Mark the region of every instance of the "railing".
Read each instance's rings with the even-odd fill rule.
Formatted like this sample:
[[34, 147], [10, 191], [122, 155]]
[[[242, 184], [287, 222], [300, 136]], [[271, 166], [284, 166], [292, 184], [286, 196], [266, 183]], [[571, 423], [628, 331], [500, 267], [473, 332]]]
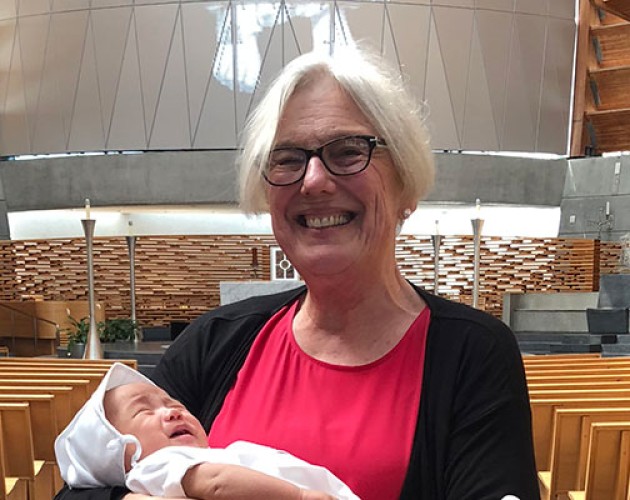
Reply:
[[43, 318], [37, 316], [21, 310], [5, 303], [0, 303], [0, 308], [1, 308], [11, 311], [11, 332], [12, 350], [15, 351], [15, 343], [16, 335], [15, 337], [16, 325], [16, 313], [31, 319], [32, 323], [33, 339], [34, 351], [37, 352], [38, 338], [38, 322], [43, 322], [51, 325], [55, 327], [57, 342], [58, 345], [60, 340], [59, 334], [61, 326], [53, 321]]

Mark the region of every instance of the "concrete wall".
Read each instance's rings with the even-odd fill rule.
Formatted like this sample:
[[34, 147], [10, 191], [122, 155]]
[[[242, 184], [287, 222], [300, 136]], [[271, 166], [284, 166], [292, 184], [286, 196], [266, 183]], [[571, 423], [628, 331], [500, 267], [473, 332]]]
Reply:
[[[8, 237], [7, 212], [82, 207], [87, 197], [94, 206], [236, 204], [236, 173], [234, 167], [235, 150], [204, 151], [154, 152], [142, 154], [83, 156], [0, 162], [0, 238]], [[477, 197], [485, 204], [498, 204], [561, 207], [562, 213], [559, 237], [597, 238], [607, 241], [616, 241], [630, 230], [630, 156], [548, 160], [480, 155], [437, 153], [436, 157], [437, 171], [436, 184], [428, 198], [428, 202], [472, 204]], [[609, 202], [610, 222], [605, 221], [605, 202]]]
[[[236, 204], [236, 173], [233, 166], [235, 151], [181, 151], [138, 154], [83, 156], [0, 162], [0, 180], [5, 186], [7, 209], [11, 211], [18, 211], [83, 207], [85, 198], [89, 198], [93, 206], [145, 205]], [[437, 176], [435, 188], [429, 197], [430, 202], [472, 203], [479, 197], [484, 204], [491, 203], [541, 206], [560, 206], [566, 167], [566, 160], [551, 161], [517, 158], [437, 153]]]
[[[560, 237], [599, 238], [605, 241], [615, 241], [630, 231], [630, 156], [621, 156], [617, 157], [596, 157], [569, 160], [561, 208], [562, 212], [560, 228]], [[610, 217], [606, 218], [606, 203], [608, 203]]]
[[0, 162], [0, 182], [4, 183], [8, 211], [20, 211], [83, 207], [85, 198], [89, 198], [93, 206], [142, 205], [177, 205], [215, 203], [234, 204], [236, 197], [235, 192], [234, 151], [186, 151], [182, 152], [155, 152], [139, 154], [64, 157], [21, 161], [10, 161]]
[[428, 198], [429, 201], [474, 203], [477, 197], [484, 203], [511, 204], [537, 206], [559, 206], [561, 202], [567, 164], [565, 159], [550, 160], [482, 155], [441, 153], [436, 155], [436, 186]]

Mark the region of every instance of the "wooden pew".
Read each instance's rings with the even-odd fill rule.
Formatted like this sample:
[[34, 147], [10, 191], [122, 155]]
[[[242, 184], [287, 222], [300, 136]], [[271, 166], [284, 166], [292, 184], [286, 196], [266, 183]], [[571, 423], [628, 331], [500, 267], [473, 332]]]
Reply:
[[95, 367], [99, 368], [103, 367], [108, 368], [115, 362], [119, 362], [137, 370], [137, 360], [133, 359], [104, 359], [98, 360], [82, 359], [60, 358], [23, 357], [8, 357], [6, 358], [0, 358], [0, 366], [49, 366], [53, 367], [58, 366], [85, 368]]
[[0, 378], [3, 379], [28, 381], [37, 380], [71, 380], [75, 379], [84, 380], [88, 380], [88, 398], [98, 386], [106, 372], [62, 372], [56, 371], [52, 373], [44, 371], [26, 371], [0, 370]]
[[54, 450], [54, 442], [61, 429], [57, 426], [58, 418], [56, 405], [57, 399], [56, 395], [40, 393], [30, 394], [0, 394], [0, 403], [25, 402], [29, 404], [31, 421], [33, 431], [33, 442], [34, 460], [44, 462], [42, 473], [49, 479], [50, 489], [53, 494], [61, 483]]
[[584, 389], [578, 389], [570, 390], [566, 389], [538, 390], [529, 390], [530, 399], [565, 399], [588, 398], [627, 398], [630, 403], [630, 389], [622, 387], [618, 388], [606, 387], [608, 388]]
[[89, 387], [90, 381], [86, 379], [76, 379], [72, 378], [60, 379], [22, 379], [0, 378], [0, 390], [6, 392], [15, 389], [19, 391], [23, 388], [32, 387], [37, 387], [42, 389], [51, 388], [51, 394], [61, 388], [60, 392], [68, 393], [68, 408], [73, 416], [89, 398]]
[[542, 377], [555, 378], [567, 376], [576, 376], [580, 375], [584, 376], [589, 375], [627, 375], [630, 371], [630, 365], [603, 367], [588, 366], [588, 365], [581, 368], [565, 368], [549, 367], [550, 369], [526, 369], [525, 372], [527, 377]]
[[603, 374], [581, 374], [572, 372], [568, 375], [548, 376], [550, 375], [528, 375], [527, 378], [528, 385], [534, 383], [563, 382], [576, 382], [591, 381], [596, 382], [600, 381], [604, 382], [625, 381], [630, 380], [630, 373], [626, 374], [605, 373]]
[[623, 358], [607, 358], [595, 359], [548, 362], [529, 362], [523, 364], [526, 372], [557, 370], [577, 370], [603, 368], [608, 369], [613, 368], [620, 369], [630, 367], [630, 360], [627, 356]]
[[590, 428], [589, 438], [588, 455], [586, 460], [584, 488], [582, 490], [569, 492], [569, 499], [574, 500], [627, 500], [630, 478], [630, 422], [609, 422], [593, 423]]
[[53, 487], [54, 481], [50, 469], [46, 469], [44, 460], [36, 460], [34, 454], [33, 435], [29, 403], [0, 403], [0, 433], [6, 476], [28, 481], [28, 500], [49, 500], [54, 496]]
[[624, 408], [560, 408], [555, 411], [552, 442], [551, 447], [551, 461], [550, 470], [538, 472], [541, 485], [541, 498], [546, 499], [555, 499], [558, 494], [566, 495], [568, 491], [579, 489], [579, 482], [578, 465], [580, 461], [580, 449], [583, 432], [587, 432], [593, 422], [615, 421], [622, 420], [630, 420], [630, 404]]
[[46, 395], [55, 397], [54, 412], [55, 426], [59, 431], [69, 424], [75, 412], [71, 405], [71, 387], [57, 386], [22, 386], [18, 387], [6, 386], [0, 386], [0, 398], [6, 397], [9, 398], [13, 397], [17, 400], [24, 395]]
[[601, 353], [579, 353], [575, 354], [558, 354], [536, 355], [523, 355], [522, 358], [524, 363], [550, 362], [565, 361], [571, 361], [589, 359], [602, 359]]
[[531, 399], [530, 404], [532, 415], [532, 426], [536, 463], [538, 471], [549, 471], [551, 467], [551, 449], [553, 426], [553, 422], [555, 411], [560, 408], [593, 408], [606, 407], [610, 408], [630, 406], [630, 402], [626, 396], [622, 398], [588, 398], [566, 399]]
[[591, 362], [627, 360], [626, 356], [616, 356], [602, 357], [601, 353], [574, 353], [570, 354], [560, 354], [553, 356], [523, 356], [522, 359], [524, 364], [549, 363], [568, 363]]
[[[0, 438], [0, 499], [13, 500], [28, 500], [28, 480], [15, 477], [11, 477], [7, 476], [7, 468], [5, 464], [3, 443]], [[0, 430], [2, 427], [2, 415], [0, 411]]]
[[527, 384], [529, 392], [554, 390], [556, 391], [561, 390], [565, 391], [586, 390], [613, 389], [630, 389], [630, 379], [618, 381], [594, 381], [586, 379], [581, 381], [556, 381], [546, 380], [542, 382], [536, 381]]

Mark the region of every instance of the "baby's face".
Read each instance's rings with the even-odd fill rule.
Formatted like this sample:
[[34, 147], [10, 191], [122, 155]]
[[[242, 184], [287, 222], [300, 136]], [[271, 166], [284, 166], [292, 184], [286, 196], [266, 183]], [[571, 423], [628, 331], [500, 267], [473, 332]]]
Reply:
[[[106, 392], [104, 400], [104, 406], [106, 417], [110, 422], [120, 433], [134, 435], [139, 441], [142, 447], [142, 458], [166, 446], [184, 446], [207, 447], [207, 439], [205, 431], [197, 419], [189, 413], [181, 403], [173, 399], [163, 390], [153, 385], [142, 383], [133, 383], [114, 388]], [[127, 446], [125, 461], [125, 467], [128, 472], [130, 466], [130, 458], [134, 451], [132, 446]]]

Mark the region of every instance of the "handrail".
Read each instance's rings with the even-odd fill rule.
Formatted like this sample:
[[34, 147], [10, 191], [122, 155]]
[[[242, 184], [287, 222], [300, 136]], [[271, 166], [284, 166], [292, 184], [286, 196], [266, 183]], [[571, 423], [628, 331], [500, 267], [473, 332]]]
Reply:
[[12, 346], [15, 350], [15, 320], [13, 314], [17, 313], [32, 319], [33, 321], [33, 339], [35, 350], [37, 347], [38, 339], [38, 335], [37, 321], [41, 321], [49, 324], [54, 326], [56, 331], [57, 339], [59, 342], [59, 337], [60, 325], [52, 321], [45, 318], [40, 317], [4, 303], [0, 302], [0, 307], [6, 309], [10, 310], [12, 313], [12, 320], [13, 326], [11, 334], [12, 342]]

